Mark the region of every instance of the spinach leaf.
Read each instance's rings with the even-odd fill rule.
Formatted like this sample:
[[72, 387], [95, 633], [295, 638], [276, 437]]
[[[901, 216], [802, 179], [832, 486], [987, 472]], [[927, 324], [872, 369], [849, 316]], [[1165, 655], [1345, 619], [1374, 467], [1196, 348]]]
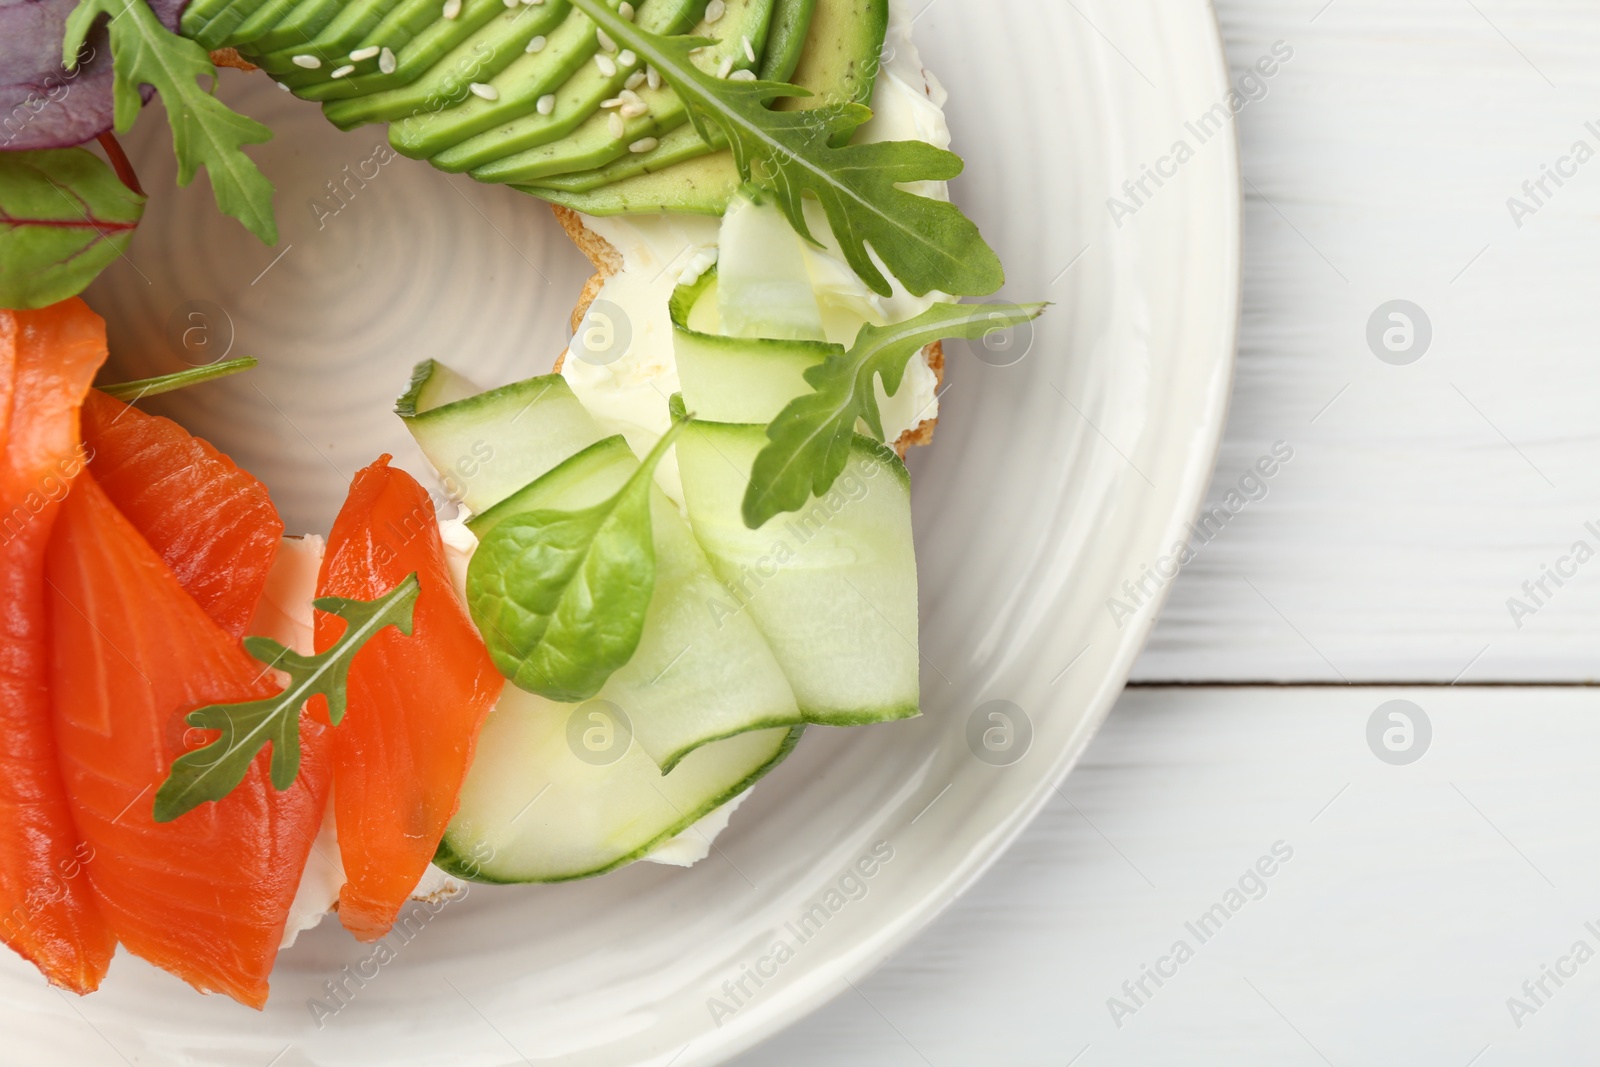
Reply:
[[0, 153], [0, 307], [38, 309], [76, 295], [124, 251], [142, 215], [146, 198], [125, 186], [105, 163], [84, 148]]
[[651, 509], [653, 470], [687, 423], [679, 422], [664, 436], [619, 491], [599, 505], [574, 511], [540, 510], [509, 518], [495, 525], [479, 545], [468, 568], [467, 597], [470, 611], [499, 670], [519, 688], [562, 702], [578, 702], [593, 697], [615, 671], [625, 665], [637, 649], [654, 589], [656, 570]]
[[800, 509], [812, 496], [825, 494], [845, 468], [857, 420], [863, 420], [880, 441], [884, 436], [873, 380], [881, 376], [886, 394], [897, 393], [907, 364], [915, 353], [937, 340], [953, 337], [978, 338], [1038, 317], [1047, 304], [936, 304], [923, 314], [905, 322], [889, 326], [863, 325], [850, 349], [836, 346], [823, 362], [806, 369], [804, 376], [814, 391], [791, 400], [767, 428], [768, 444], [757, 454], [741, 509], [747, 527], [757, 529], [777, 514]]

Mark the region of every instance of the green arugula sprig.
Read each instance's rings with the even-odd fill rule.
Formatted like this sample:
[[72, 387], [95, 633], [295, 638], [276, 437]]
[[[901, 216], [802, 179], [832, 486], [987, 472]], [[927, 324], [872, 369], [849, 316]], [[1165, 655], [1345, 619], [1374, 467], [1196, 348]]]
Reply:
[[290, 788], [298, 775], [300, 759], [300, 712], [308, 700], [320, 694], [326, 698], [330, 723], [337, 725], [345, 715], [348, 674], [353, 658], [372, 636], [391, 625], [409, 637], [420, 583], [414, 573], [384, 596], [370, 602], [334, 596], [316, 599], [313, 606], [347, 621], [346, 630], [328, 651], [307, 657], [265, 637], [246, 637], [243, 646], [259, 662], [288, 674], [291, 683], [275, 696], [240, 703], [210, 705], [190, 712], [185, 720], [189, 726], [220, 731], [220, 737], [177, 758], [155, 796], [154, 817], [157, 822], [171, 822], [205, 802], [221, 800], [240, 784], [261, 747], [272, 744], [270, 780], [279, 791]]
[[682, 99], [695, 130], [710, 144], [720, 134], [731, 147], [740, 177], [772, 194], [792, 227], [813, 241], [803, 213], [804, 194], [816, 196], [849, 265], [877, 294], [888, 296], [893, 290], [868, 252], [868, 244], [896, 278], [915, 296], [935, 290], [954, 295], [987, 295], [1004, 283], [1003, 267], [974, 224], [953, 205], [900, 189], [902, 183], [949, 180], [960, 173], [964, 164], [956, 154], [918, 141], [839, 144], [872, 116], [869, 108], [852, 102], [826, 104], [812, 110], [776, 111], [767, 106], [779, 98], [811, 95], [803, 88], [774, 81], [721, 79], [696, 67], [691, 52], [714, 42], [704, 38], [657, 35], [623, 18], [603, 0], [572, 0], [573, 4], [615, 40], [653, 67]]
[[224, 377], [258, 366], [258, 360], [254, 357], [246, 356], [155, 377], [99, 386], [99, 390], [116, 399], [131, 403], [144, 398], [160, 395]]
[[592, 698], [613, 674], [631, 659], [642, 637], [646, 615], [654, 590], [656, 571], [650, 493], [655, 468], [687, 423], [680, 422], [665, 434], [624, 485], [605, 502], [578, 511], [537, 510], [503, 520], [483, 537], [469, 564], [466, 587], [469, 608], [497, 668], [519, 688], [562, 702], [575, 703]]
[[974, 339], [1038, 318], [1047, 304], [940, 304], [909, 321], [889, 326], [863, 325], [850, 349], [837, 345], [821, 364], [810, 366], [803, 375], [814, 391], [791, 400], [767, 428], [768, 444], [757, 454], [741, 509], [746, 525], [755, 530], [777, 514], [798, 510], [814, 495], [824, 495], [844, 470], [858, 419], [865, 422], [880, 442], [885, 437], [873, 382], [881, 377], [886, 395], [896, 394], [911, 356], [936, 340], [955, 337]]
[[0, 153], [0, 308], [41, 308], [80, 293], [99, 272], [123, 254], [142, 215], [147, 198], [127, 187], [104, 162], [84, 148]]
[[[114, 73], [113, 95], [115, 131], [127, 133], [143, 105], [138, 86], [148, 83], [160, 94], [171, 126], [180, 187], [188, 185], [201, 165], [206, 168], [219, 209], [238, 220], [267, 245], [277, 242], [277, 230], [272, 208], [273, 185], [241, 149], [243, 145], [264, 143], [273, 136], [267, 127], [233, 111], [213, 95], [216, 72], [204, 47], [167, 30], [144, 0], [82, 0], [66, 22], [62, 61], [69, 72], [76, 69], [81, 48], [98, 17], [110, 15], [109, 29]], [[211, 78], [210, 88], [201, 87], [199, 78]]]

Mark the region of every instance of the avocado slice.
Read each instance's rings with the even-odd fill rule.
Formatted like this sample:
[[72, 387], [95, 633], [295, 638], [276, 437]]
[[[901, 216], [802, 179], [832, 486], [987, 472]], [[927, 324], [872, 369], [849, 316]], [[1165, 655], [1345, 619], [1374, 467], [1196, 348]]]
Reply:
[[[272, 74], [296, 75], [296, 80], [279, 79], [302, 93], [311, 85], [347, 83], [347, 78], [330, 78], [331, 71], [352, 62], [368, 73], [378, 69], [377, 52], [362, 61], [352, 61], [348, 55], [363, 48], [387, 48], [395, 54], [417, 34], [438, 21], [441, 0], [358, 0], [348, 4], [313, 40], [256, 56], [253, 63]], [[294, 55], [311, 54], [324, 60], [321, 70], [303, 70], [294, 64]]]
[[585, 214], [600, 216], [672, 212], [721, 216], [741, 183], [730, 151], [722, 151], [675, 163], [660, 171], [638, 175], [591, 191], [565, 192], [542, 186], [526, 185], [513, 187]]
[[[390, 141], [398, 152], [418, 158], [430, 158], [441, 170], [463, 171], [503, 155], [563, 138], [601, 107], [601, 102], [618, 94], [627, 78], [643, 64], [624, 69], [611, 55], [593, 55], [594, 62], [582, 65], [559, 87], [530, 91], [514, 67], [490, 83], [498, 96], [493, 100], [470, 98], [440, 114], [396, 123], [391, 127]], [[644, 0], [635, 15], [639, 25], [658, 34], [679, 34], [697, 22], [706, 0]], [[575, 12], [561, 28], [582, 27], [587, 42], [596, 40], [596, 29], [587, 17]], [[547, 115], [536, 110], [539, 97], [554, 94], [554, 108]]]
[[268, 0], [252, 13], [228, 35], [229, 42], [249, 42], [253, 45], [262, 35], [268, 33], [283, 20], [291, 16], [303, 0]]
[[[236, 0], [207, 24], [203, 33], [195, 35], [195, 40], [208, 48], [218, 48], [254, 38], [254, 33], [273, 28], [274, 21], [294, 9], [294, 0]], [[190, 14], [184, 10], [184, 25]], [[245, 32], [245, 27], [250, 27], [250, 32]]]
[[248, 19], [265, 4], [266, 0], [235, 0], [220, 2], [213, 1], [205, 4], [195, 3], [186, 8], [180, 20], [180, 31], [209, 50], [229, 44], [234, 30]]
[[771, 21], [772, 26], [758, 75], [763, 80], [787, 81], [792, 75], [802, 53], [817, 0], [776, 0]]
[[[583, 54], [571, 55], [571, 49], [554, 46], [535, 56], [524, 53], [525, 46], [536, 36], [567, 33], [572, 20], [567, 0], [548, 0], [544, 6], [507, 10], [499, 0], [467, 0], [457, 21], [467, 23], [467, 32], [440, 33], [440, 25], [449, 26], [451, 21], [441, 20], [422, 33], [398, 54], [396, 71], [390, 76], [374, 70], [343, 80], [362, 83], [354, 87], [363, 94], [324, 100], [324, 115], [344, 130], [368, 123], [438, 118], [463, 98], [471, 98], [468, 86], [532, 61], [550, 66], [553, 78], [583, 62]], [[393, 86], [365, 91], [383, 85]]]
[[[390, 142], [397, 150], [448, 171], [470, 170], [480, 180], [502, 182], [595, 215], [669, 211], [720, 214], [740, 182], [726, 145], [701, 139], [672, 89], [634, 85], [649, 110], [627, 118], [620, 137], [613, 132], [613, 111], [602, 108], [642, 66], [620, 64], [615, 50], [602, 57], [595, 25], [565, 0], [448, 0], [455, 17], [444, 18], [445, 0], [194, 0], [184, 17], [184, 30], [201, 43], [232, 44], [302, 98], [320, 100], [330, 121], [344, 129], [375, 122], [390, 122]], [[696, 57], [704, 69], [753, 69], [762, 79], [791, 81], [813, 91], [813, 96], [777, 101], [777, 108], [805, 108], [846, 100], [865, 101], [872, 92], [888, 20], [888, 0], [724, 0], [719, 24], [699, 25], [699, 33], [718, 42]], [[658, 34], [679, 34], [702, 22], [707, 0], [636, 0], [638, 24]], [[379, 70], [379, 52], [351, 61], [350, 53], [386, 48], [394, 55], [393, 71]], [[310, 70], [294, 61], [308, 54], [320, 61]], [[332, 73], [354, 66], [343, 78]]]
[[[345, 5], [345, 0], [303, 0], [274, 26], [251, 42], [253, 47], [265, 52], [308, 42], [340, 13]], [[329, 59], [337, 62], [344, 57], [331, 53]]]
[[[649, 110], [643, 115], [626, 118], [621, 137], [612, 132], [610, 110], [595, 111], [567, 137], [535, 148], [502, 156], [472, 169], [473, 177], [485, 182], [526, 183], [551, 175], [595, 168], [630, 154], [630, 146], [647, 137], [659, 137], [688, 123], [687, 107], [670, 87], [663, 85], [653, 90], [641, 85], [636, 91]], [[709, 73], [717, 73], [725, 62], [734, 70], [755, 70], [764, 54], [774, 0], [727, 0], [724, 13], [715, 24], [700, 23], [695, 35], [716, 39], [718, 43], [693, 58], [697, 66]]]
[[[529, 35], [538, 31], [522, 8], [511, 12], [494, 0], [465, 0], [456, 19], [440, 18], [440, 0], [407, 0], [383, 19], [364, 42], [368, 47], [389, 48], [396, 58], [396, 69], [385, 75], [376, 56], [356, 63], [357, 70], [345, 77], [333, 79], [329, 65], [303, 71], [292, 65], [294, 57], [308, 49], [286, 48], [255, 59], [270, 72], [283, 72], [280, 79], [299, 97], [321, 101], [331, 121], [343, 129], [412, 112], [426, 96], [428, 89], [454, 77], [465, 92], [464, 76], [474, 72], [474, 65], [507, 49], [507, 44], [524, 31]], [[560, 7], [553, 13], [539, 7], [537, 17], [560, 20]]]
[[726, 146], [720, 142], [714, 146], [708, 145], [691, 125], [683, 125], [663, 135], [657, 148], [647, 153], [630, 154], [600, 168], [557, 175], [526, 185], [566, 192], [585, 192], [637, 176], [660, 172], [675, 164], [711, 154]]
[[[517, 188], [584, 213], [601, 216], [669, 211], [721, 215], [740, 181], [730, 152], [702, 155], [723, 146], [707, 147], [688, 126], [664, 137], [655, 152], [615, 162], [595, 171], [575, 173], [537, 183], [519, 184]], [[812, 92], [810, 97], [783, 98], [776, 104], [782, 108], [805, 109], [840, 101], [868, 102], [874, 87], [887, 28], [889, 0], [816, 0], [800, 57], [790, 80]]]

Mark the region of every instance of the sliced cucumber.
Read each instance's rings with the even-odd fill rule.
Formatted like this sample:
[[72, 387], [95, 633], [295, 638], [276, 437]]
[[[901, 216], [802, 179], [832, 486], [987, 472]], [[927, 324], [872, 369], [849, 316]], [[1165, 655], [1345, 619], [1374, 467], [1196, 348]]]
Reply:
[[752, 339], [723, 336], [707, 328], [719, 321], [718, 297], [721, 271], [720, 263], [692, 284], [678, 287], [669, 305], [673, 325], [675, 362], [685, 406], [696, 418], [711, 423], [768, 424], [796, 397], [812, 390], [803, 377], [805, 370], [822, 362], [838, 348], [823, 341]]
[[813, 499], [806, 508], [752, 531], [742, 522], [741, 505], [753, 459], [767, 441], [764, 426], [695, 422], [676, 445], [686, 507], [695, 534], [729, 593], [723, 612], [746, 611], [753, 617], [788, 678], [808, 722], [848, 725], [904, 718], [918, 713], [917, 582], [910, 514], [909, 477], [891, 449], [857, 434], [845, 471], [822, 499]]
[[396, 413], [406, 418], [422, 414], [435, 408], [480, 394], [484, 390], [466, 377], [448, 366], [431, 359], [418, 363], [414, 368], [407, 391], [396, 401]]
[[767, 425], [795, 398], [812, 390], [803, 377], [806, 370], [823, 362], [838, 347], [814, 341], [754, 341], [681, 330], [675, 330], [674, 349], [682, 393], [687, 409], [697, 417], [710, 421]]
[[720, 332], [732, 337], [819, 341], [826, 339], [821, 311], [806, 262], [801, 238], [773, 202], [758, 202], [743, 193], [731, 201], [719, 232], [718, 310]]
[[[703, 744], [754, 730], [799, 725], [804, 721], [784, 674], [754, 623], [743, 613], [726, 610], [727, 594], [678, 510], [659, 489], [652, 490], [652, 528], [656, 559], [656, 581], [639, 647], [626, 665], [614, 673], [596, 697], [621, 707], [631, 720], [634, 738], [665, 775]], [[596, 505], [614, 494], [640, 466], [638, 460], [620, 434], [589, 447], [467, 524], [481, 538], [506, 518], [541, 510], [577, 510]]]
[[[425, 406], [433, 374], [445, 373], [436, 362], [428, 372], [420, 367], [398, 411], [426, 457], [446, 481], [450, 495], [478, 514], [605, 436], [559, 374], [536, 377], [434, 407]], [[423, 397], [421, 411], [414, 398], [410, 406], [417, 413], [406, 415], [406, 397]], [[450, 385], [438, 385], [437, 395], [449, 395]]]
[[626, 744], [612, 710], [604, 704], [562, 705], [508, 686], [497, 707], [490, 713], [478, 741], [475, 758], [461, 792], [459, 808], [443, 838], [434, 863], [451, 873], [473, 881], [508, 883], [564, 881], [601, 874], [641, 857], [746, 789], [789, 754], [802, 728], [755, 731], [703, 746], [684, 759], [671, 775], [663, 776], [639, 746], [630, 744], [614, 763], [605, 749]]

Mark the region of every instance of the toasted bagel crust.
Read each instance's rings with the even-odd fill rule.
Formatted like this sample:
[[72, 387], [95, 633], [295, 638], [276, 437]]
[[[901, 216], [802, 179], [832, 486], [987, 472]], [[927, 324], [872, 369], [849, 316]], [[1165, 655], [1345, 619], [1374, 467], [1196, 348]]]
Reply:
[[253, 71], [259, 68], [241, 57], [235, 48], [228, 47], [215, 50], [210, 53], [210, 60], [215, 67], [229, 67], [245, 71]]
[[[571, 331], [576, 333], [589, 308], [607, 279], [622, 270], [623, 260], [620, 252], [605, 239], [587, 227], [579, 213], [560, 205], [551, 205], [557, 221], [577, 247], [590, 261], [596, 272], [585, 283], [571, 317]], [[923, 420], [916, 426], [903, 432], [893, 445], [902, 460], [911, 446], [930, 444], [938, 421], [937, 417]], [[944, 380], [945, 360], [942, 342], [935, 342], [923, 350], [928, 363], [935, 376], [937, 385], [942, 386]], [[558, 374], [563, 368], [566, 352], [556, 359], [554, 370]]]

